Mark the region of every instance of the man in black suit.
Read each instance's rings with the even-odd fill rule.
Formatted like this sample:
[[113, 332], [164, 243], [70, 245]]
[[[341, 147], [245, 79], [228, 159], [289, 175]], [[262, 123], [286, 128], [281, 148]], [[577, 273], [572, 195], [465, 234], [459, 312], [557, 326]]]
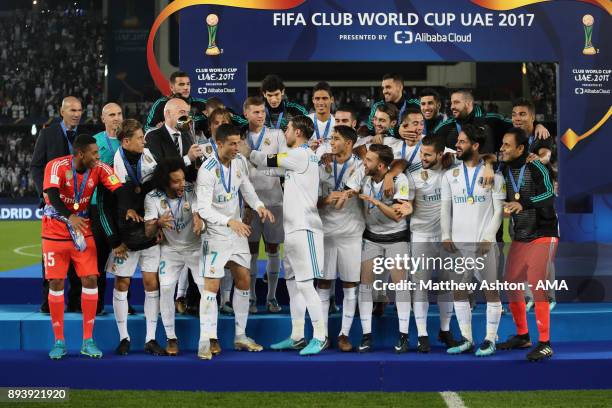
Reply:
[[[196, 161], [204, 155], [203, 149], [197, 144], [195, 144], [191, 136], [186, 132], [177, 129], [177, 123], [179, 118], [188, 116], [190, 111], [190, 106], [183, 99], [177, 98], [172, 98], [167, 101], [164, 107], [164, 124], [154, 130], [149, 131], [146, 136], [146, 146], [151, 152], [158, 163], [165, 159], [178, 157], [183, 158], [186, 168], [185, 177], [187, 181], [195, 182], [197, 177], [197, 172]], [[185, 309], [192, 314], [197, 314], [200, 297], [199, 291], [192, 278], [191, 274], [187, 274], [189, 283], [185, 299], [177, 299], [177, 310], [183, 313]]]
[[[36, 142], [31, 163], [31, 173], [38, 193], [41, 200], [41, 207], [45, 205], [42, 196], [43, 189], [44, 171], [47, 163], [55, 158], [73, 154], [72, 145], [75, 139], [82, 114], [82, 104], [76, 97], [68, 96], [63, 99], [60, 111], [62, 121], [41, 130]], [[68, 273], [70, 288], [68, 295], [68, 312], [80, 311], [81, 281], [77, 276], [73, 265], [71, 263]], [[40, 311], [44, 313], [49, 313], [48, 299], [48, 282], [45, 278], [44, 263], [42, 269], [43, 281], [42, 301]]]
[[158, 128], [148, 132], [146, 136], [146, 146], [154, 156], [157, 162], [170, 158], [182, 157], [187, 168], [186, 177], [186, 181], [195, 182], [197, 175], [196, 160], [203, 156], [204, 152], [198, 144], [194, 144], [192, 137], [186, 132], [177, 129], [177, 123], [179, 118], [188, 116], [190, 111], [190, 106], [182, 99], [174, 98], [167, 101], [164, 108], [164, 124]]

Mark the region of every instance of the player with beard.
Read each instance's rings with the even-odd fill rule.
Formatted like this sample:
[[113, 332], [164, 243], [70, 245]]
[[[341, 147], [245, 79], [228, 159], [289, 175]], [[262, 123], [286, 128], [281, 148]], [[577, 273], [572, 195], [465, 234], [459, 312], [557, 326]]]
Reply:
[[[415, 185], [415, 198], [412, 213], [410, 217], [411, 243], [411, 253], [414, 258], [433, 259], [442, 259], [440, 216], [441, 210], [441, 181], [448, 168], [443, 166], [443, 159], [445, 152], [445, 146], [441, 139], [429, 136], [422, 139], [420, 154], [422, 168], [411, 171], [410, 175]], [[421, 284], [430, 281], [435, 271], [439, 281], [448, 281], [444, 270], [435, 266], [423, 265], [414, 272], [411, 279], [416, 283], [413, 306], [418, 335], [417, 351], [424, 353], [430, 352], [430, 344], [427, 329], [427, 318], [429, 303], [427, 290], [422, 288]], [[440, 317], [440, 330], [438, 334], [438, 340], [444, 343], [448, 349], [458, 344], [453, 338], [450, 328], [450, 323], [453, 312], [453, 291], [440, 292], [436, 295]], [[401, 203], [394, 206], [402, 214], [408, 214], [412, 206]]]
[[[485, 187], [482, 182], [484, 171], [479, 148], [486, 142], [485, 132], [483, 128], [468, 124], [463, 127], [459, 135], [456, 146], [458, 159], [462, 161], [461, 165], [445, 172], [441, 184], [441, 230], [444, 249], [454, 257], [454, 271], [449, 271], [450, 279], [458, 283], [470, 283], [475, 276], [481, 282], [494, 283], [497, 277], [498, 247], [494, 245], [497, 232], [501, 224], [503, 199], [505, 199], [505, 187], [503, 178], [498, 172], [494, 178], [494, 184], [492, 188]], [[458, 354], [472, 351], [474, 347], [472, 335], [472, 316], [467, 290], [454, 290], [454, 303], [455, 311], [463, 339], [458, 345], [447, 350], [448, 354]], [[476, 356], [488, 356], [495, 353], [495, 344], [502, 308], [498, 290], [490, 289], [483, 289], [487, 302], [486, 319], [486, 336], [484, 341], [476, 351]], [[471, 267], [467, 265], [472, 258]]]
[[[404, 81], [402, 76], [397, 73], [390, 73], [383, 76], [381, 85], [383, 96], [383, 100], [376, 102], [372, 105], [370, 114], [368, 118], [367, 126], [371, 134], [375, 134], [374, 131], [375, 129], [374, 116], [379, 106], [386, 103], [394, 105], [398, 111], [397, 118], [401, 118], [408, 107], [411, 106], [419, 107], [419, 100], [415, 98], [412, 98], [404, 92]], [[394, 135], [397, 129], [393, 128], [390, 133]]]
[[[359, 311], [363, 334], [361, 342], [358, 348], [358, 352], [370, 352], [373, 348], [372, 329], [371, 329], [373, 305], [373, 286], [377, 286], [376, 282], [386, 286], [387, 281], [384, 277], [375, 281], [374, 266], [376, 258], [389, 258], [402, 257], [409, 252], [408, 233], [408, 226], [405, 218], [406, 214], [398, 214], [392, 206], [400, 200], [410, 202], [414, 199], [414, 189], [406, 175], [400, 174], [395, 178], [394, 194], [390, 196], [383, 196], [383, 180], [393, 159], [393, 153], [390, 147], [373, 143], [366, 154], [364, 162], [364, 172], [356, 172], [346, 185], [350, 190], [345, 193], [349, 196], [358, 194], [363, 203], [366, 228], [363, 235], [363, 242], [361, 254], [361, 276], [359, 290]], [[403, 286], [396, 288], [396, 302], [399, 325], [399, 340], [394, 348], [397, 353], [408, 352], [408, 333], [411, 304], [410, 290]], [[397, 266], [389, 269], [391, 278], [394, 283], [407, 280], [407, 270], [401, 269]]]
[[288, 101], [285, 97], [285, 86], [281, 78], [275, 74], [270, 74], [263, 79], [261, 85], [261, 92], [266, 102], [266, 117], [265, 126], [271, 129], [278, 129], [285, 130], [289, 121], [294, 117], [304, 115], [308, 115], [308, 111], [301, 105], [293, 102]]

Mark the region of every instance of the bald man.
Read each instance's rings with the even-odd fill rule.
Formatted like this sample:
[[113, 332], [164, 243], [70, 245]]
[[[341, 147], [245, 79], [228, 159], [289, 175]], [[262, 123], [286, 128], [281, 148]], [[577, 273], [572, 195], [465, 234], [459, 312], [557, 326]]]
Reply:
[[[102, 186], [98, 186], [92, 198], [90, 209], [91, 228], [94, 235], [98, 256], [98, 288], [99, 292], [97, 314], [104, 315], [104, 297], [106, 286], [106, 277], [105, 264], [111, 249], [123, 246], [114, 219], [110, 214], [115, 204], [113, 195]], [[120, 144], [117, 138], [117, 133], [123, 120], [123, 113], [120, 105], [111, 102], [102, 107], [101, 120], [104, 125], [105, 130], [94, 135], [99, 150], [100, 160], [112, 168], [114, 156]], [[123, 251], [128, 251], [126, 246]]]
[[187, 169], [186, 176], [187, 181], [195, 181], [197, 176], [196, 161], [198, 158], [202, 157], [204, 153], [200, 146], [194, 142], [190, 134], [184, 129], [176, 127], [180, 118], [186, 117], [189, 113], [190, 106], [182, 99], [176, 98], [172, 98], [167, 101], [164, 107], [164, 124], [158, 128], [148, 132], [146, 136], [146, 146], [151, 152], [158, 163], [167, 158], [182, 158]]
[[[44, 171], [47, 163], [55, 158], [73, 154], [72, 145], [77, 133], [82, 114], [82, 106], [80, 100], [73, 96], [67, 96], [62, 101], [60, 112], [62, 120], [52, 124], [40, 131], [35, 146], [30, 169], [40, 200], [40, 206], [43, 207], [44, 203], [42, 198]], [[68, 295], [68, 306], [67, 311], [80, 311], [80, 302], [81, 282], [75, 273], [74, 267], [71, 265], [68, 272], [68, 277], [70, 281], [70, 291]], [[41, 308], [41, 312], [49, 314], [48, 300], [48, 283], [44, 278], [44, 263], [43, 266], [43, 288]]]

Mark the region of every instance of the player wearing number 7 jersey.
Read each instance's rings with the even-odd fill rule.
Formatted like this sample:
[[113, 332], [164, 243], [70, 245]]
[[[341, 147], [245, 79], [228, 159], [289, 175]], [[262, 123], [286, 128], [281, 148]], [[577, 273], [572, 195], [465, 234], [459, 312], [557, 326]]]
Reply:
[[250, 253], [247, 239], [252, 229], [237, 218], [240, 192], [250, 208], [255, 209], [262, 220], [269, 219], [272, 223], [275, 219], [258, 197], [249, 179], [248, 169], [245, 161], [238, 157], [238, 149], [241, 143], [240, 130], [233, 125], [224, 124], [217, 128], [215, 150], [215, 154], [203, 163], [198, 172], [197, 183], [197, 208], [199, 216], [206, 222], [207, 228], [203, 236], [199, 271], [205, 277], [200, 312], [203, 316], [198, 356], [202, 359], [212, 359], [210, 339], [217, 338], [217, 293], [227, 264], [234, 278], [235, 286], [233, 298], [233, 306], [235, 318], [235, 331], [234, 345], [237, 350], [260, 351], [264, 348], [250, 338], [245, 333], [249, 311], [250, 285]]

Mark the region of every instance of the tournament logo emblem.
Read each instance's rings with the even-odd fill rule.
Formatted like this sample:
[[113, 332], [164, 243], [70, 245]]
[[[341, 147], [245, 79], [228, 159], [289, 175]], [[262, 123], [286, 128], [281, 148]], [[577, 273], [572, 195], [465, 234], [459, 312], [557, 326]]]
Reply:
[[68, 180], [72, 180], [73, 175], [72, 172], [73, 171], [67, 170], [65, 173], [65, 178]]
[[452, 175], [454, 176], [452, 177], [458, 177], [459, 175], [459, 168], [455, 168], [453, 171]]
[[593, 31], [594, 17], [589, 14], [585, 14], [582, 19], [585, 37], [585, 42], [583, 50], [583, 55], [594, 55], [598, 53], [598, 50], [595, 49], [592, 43], [592, 35]]
[[219, 56], [222, 52], [218, 47], [216, 43], [216, 38], [218, 27], [219, 17], [215, 14], [209, 14], [206, 19], [207, 26], [208, 30], [208, 46], [206, 50], [205, 54], [211, 56]]

